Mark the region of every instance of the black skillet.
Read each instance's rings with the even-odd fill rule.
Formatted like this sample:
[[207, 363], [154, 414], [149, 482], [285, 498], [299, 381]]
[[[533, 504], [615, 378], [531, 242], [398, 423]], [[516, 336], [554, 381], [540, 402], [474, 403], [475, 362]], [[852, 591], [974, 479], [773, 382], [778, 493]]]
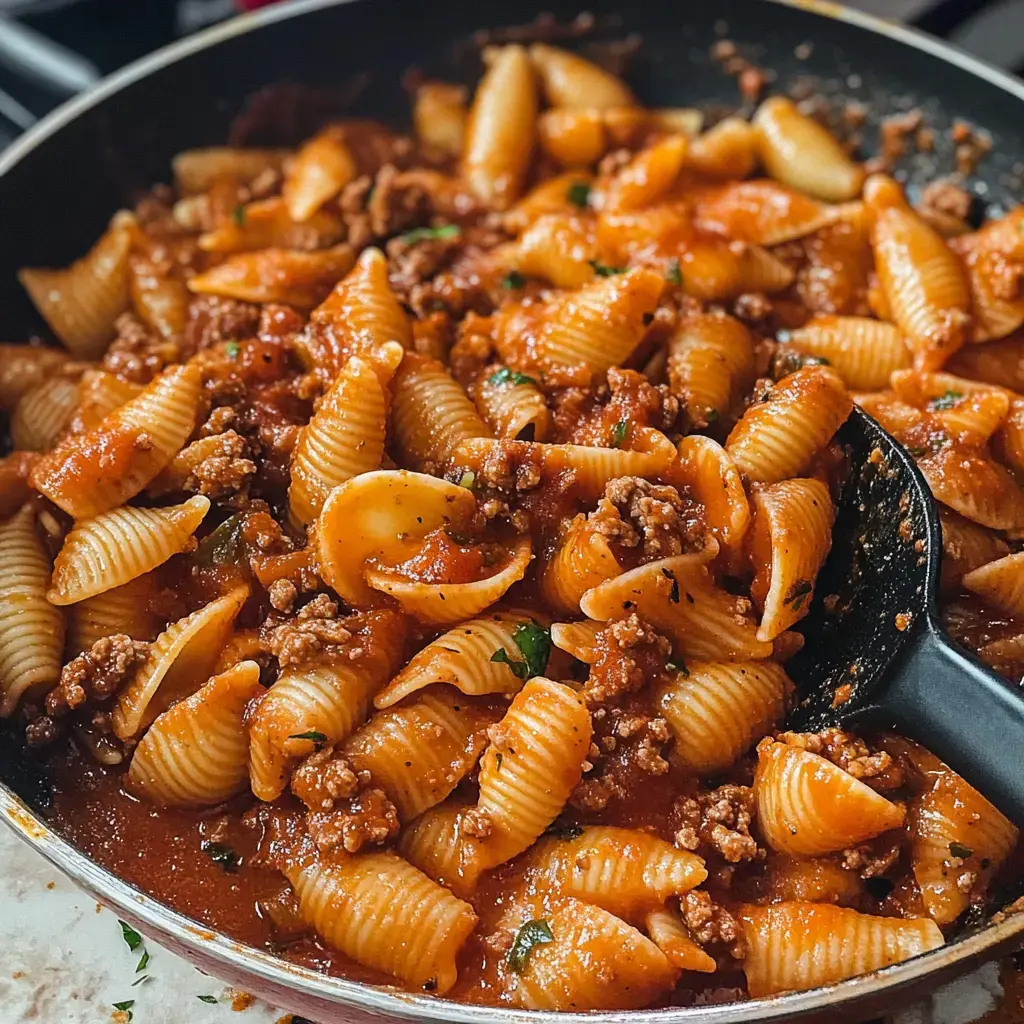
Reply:
[[[473, 82], [480, 72], [478, 47], [466, 43], [481, 26], [529, 24], [537, 15], [536, 0], [504, 0], [499, 6], [453, 0], [424, 3], [396, 0], [335, 4], [309, 1], [288, 6], [302, 18], [274, 11], [264, 27], [156, 69], [97, 104], [86, 99], [58, 133], [45, 134], [0, 161], [0, 336], [20, 340], [42, 327], [15, 280], [15, 270], [25, 264], [61, 264], [81, 253], [98, 236], [109, 213], [149, 183], [166, 177], [170, 156], [184, 148], [233, 140], [253, 144], [295, 143], [325, 118], [348, 112], [402, 122], [409, 114], [401, 75], [414, 65], [431, 74]], [[809, 643], [792, 667], [806, 698], [793, 723], [813, 728], [843, 719], [893, 724], [932, 747], [1016, 820], [1024, 822], [1024, 759], [1006, 754], [1024, 749], [1024, 706], [1015, 692], [942, 634], [933, 606], [941, 544], [932, 504], [911, 460], [860, 413], [843, 430], [858, 459], [880, 445], [893, 472], [859, 481], [867, 501], [847, 503], [837, 544], [818, 594], [843, 591], [847, 611], [838, 621], [816, 606], [805, 630]], [[732, 0], [683, 6], [652, 0], [602, 0], [587, 4], [591, 21], [578, 22], [579, 0], [543, 4], [553, 15], [554, 36], [586, 51], [634, 37], [643, 44], [638, 58], [627, 65], [630, 82], [649, 106], [696, 105], [718, 111], [738, 106], [739, 89], [708, 51], [721, 38], [734, 40], [743, 54], [775, 73], [773, 90], [815, 92], [832, 101], [855, 99], [867, 108], [866, 152], [873, 150], [878, 119], [897, 110], [921, 107], [938, 140], [935, 154], [913, 158], [901, 170], [912, 190], [952, 168], [948, 129], [957, 118], [973, 120], [993, 134], [993, 152], [971, 181], [980, 205], [1012, 206], [1019, 183], [1014, 166], [1023, 157], [1021, 86], [965, 57], [951, 62], [947, 48], [936, 54], [900, 42], [898, 29], [882, 36], [807, 9], [756, 0]], [[272, 82], [302, 83], [316, 92], [287, 91], [252, 100], [251, 95]], [[908, 515], [924, 551], [904, 543], [895, 528]], [[850, 682], [852, 695], [837, 711], [831, 707], [836, 686]], [[897, 613], [911, 616], [911, 629], [897, 629]], [[909, 511], [896, 510], [900, 495], [909, 495]]]

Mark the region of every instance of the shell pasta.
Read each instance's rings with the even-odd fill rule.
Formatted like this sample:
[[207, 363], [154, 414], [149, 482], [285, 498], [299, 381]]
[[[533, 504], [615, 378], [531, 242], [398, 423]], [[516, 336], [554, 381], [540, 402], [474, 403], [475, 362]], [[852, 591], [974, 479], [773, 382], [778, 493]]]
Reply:
[[328, 975], [477, 1005], [431, 1014], [662, 1009], [772, 996], [833, 983], [928, 953], [991, 910], [1019, 859], [1017, 828], [922, 745], [873, 728], [792, 732], [805, 687], [819, 614], [844, 610], [830, 591], [855, 469], [847, 422], [855, 403], [905, 446], [941, 507], [941, 608], [947, 630], [1014, 681], [1024, 669], [1024, 206], [975, 223], [969, 183], [902, 188], [902, 170], [856, 150], [848, 119], [810, 117], [771, 76], [739, 75], [771, 93], [733, 112], [642, 105], [644, 90], [668, 69], [624, 78], [607, 67], [603, 17], [487, 36], [478, 83], [443, 81], [429, 64], [400, 79], [411, 100], [410, 135], [354, 111], [333, 119], [287, 90], [288, 149], [261, 119], [273, 89], [234, 123], [232, 145], [189, 150], [74, 263], [19, 274], [39, 318], [0, 344], [0, 406], [10, 426], [0, 469], [0, 725], [5, 763], [52, 781], [54, 828], [130, 885], [234, 941]]

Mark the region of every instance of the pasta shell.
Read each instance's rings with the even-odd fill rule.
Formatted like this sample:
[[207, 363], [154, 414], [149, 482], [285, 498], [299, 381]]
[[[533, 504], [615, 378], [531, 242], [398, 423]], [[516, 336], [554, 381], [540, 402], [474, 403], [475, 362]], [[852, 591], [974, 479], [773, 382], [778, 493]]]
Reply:
[[681, 439], [678, 446], [679, 462], [676, 470], [681, 480], [695, 499], [703, 505], [706, 528], [724, 550], [737, 551], [747, 532], [751, 519], [750, 507], [739, 472], [729, 454], [714, 440], [706, 436], [693, 434]]
[[[386, 428], [386, 396], [373, 364], [354, 357], [337, 378], [300, 434], [291, 459], [289, 498], [289, 515], [295, 524], [305, 527], [317, 517], [329, 493], [336, 487], [359, 474], [378, 469], [383, 459]], [[396, 363], [401, 360], [402, 349], [397, 343], [385, 343], [394, 346]]]
[[18, 400], [10, 419], [10, 431], [12, 444], [19, 451], [47, 452], [54, 446], [69, 427], [78, 403], [78, 385], [73, 379], [63, 376], [54, 376], [31, 388]]
[[363, 569], [363, 578], [369, 586], [394, 598], [406, 613], [422, 622], [438, 625], [447, 625], [477, 616], [500, 600], [508, 589], [525, 575], [532, 559], [532, 542], [529, 535], [523, 535], [515, 540], [508, 554], [508, 561], [497, 573], [477, 581], [460, 583], [428, 583], [405, 578], [396, 571], [385, 568], [367, 567]]
[[742, 179], [752, 174], [759, 162], [759, 132], [749, 122], [737, 117], [727, 117], [692, 140], [687, 157], [687, 165], [700, 173], [722, 178]]
[[410, 821], [448, 797], [458, 784], [474, 767], [487, 742], [487, 728], [501, 715], [473, 705], [444, 687], [420, 695], [412, 702], [376, 713], [343, 744], [342, 753], [356, 771], [369, 771], [376, 785], [380, 786], [392, 801], [402, 821]]
[[[452, 685], [467, 696], [480, 696], [492, 694], [514, 694], [521, 689], [524, 681], [516, 676], [508, 662], [522, 661], [522, 654], [513, 639], [517, 629], [527, 623], [538, 621], [538, 617], [527, 611], [512, 610], [493, 612], [483, 617], [462, 622], [424, 647], [374, 698], [376, 708], [387, 708], [416, 692], [435, 683]], [[502, 649], [508, 661], [495, 661], [492, 656]]]
[[210, 673], [229, 634], [234, 620], [248, 596], [248, 587], [242, 586], [172, 624], [153, 643], [144, 661], [125, 690], [120, 694], [112, 714], [112, 727], [120, 740], [133, 739], [160, 714], [177, 701], [192, 695]]
[[910, 353], [900, 331], [895, 325], [864, 317], [832, 316], [817, 316], [802, 327], [789, 332], [786, 341], [794, 350], [827, 360], [848, 388], [868, 390], [887, 388], [891, 373], [909, 368], [911, 361]]
[[581, 777], [592, 734], [590, 716], [583, 699], [568, 686], [536, 676], [516, 695], [500, 724], [494, 729], [492, 741], [480, 762], [478, 807], [492, 819], [492, 834], [477, 843], [480, 863], [488, 867], [505, 862], [528, 848], [559, 814]]
[[533, 68], [526, 50], [520, 45], [507, 45], [500, 50], [478, 86], [470, 112], [462, 164], [462, 175], [473, 194], [484, 204], [500, 210], [507, 209], [520, 193], [533, 150], [538, 106], [537, 86]]
[[421, 470], [428, 470], [445, 465], [456, 445], [467, 438], [492, 437], [492, 432], [479, 416], [472, 402], [440, 362], [410, 353], [404, 360], [395, 377], [392, 416], [393, 431], [403, 462]]
[[68, 427], [71, 433], [80, 433], [95, 429], [109, 414], [140, 395], [144, 386], [125, 381], [113, 374], [105, 371], [90, 370], [84, 374], [78, 386], [77, 395], [77, 406]]
[[351, 269], [354, 259], [351, 248], [345, 243], [332, 248], [309, 252], [280, 248], [270, 248], [233, 255], [210, 269], [191, 278], [187, 284], [194, 293], [214, 295], [256, 303], [282, 303], [310, 310], [324, 300], [335, 284]]
[[856, 872], [844, 868], [837, 858], [830, 857], [808, 858], [791, 858], [771, 855], [767, 862], [764, 875], [757, 880], [758, 903], [776, 903], [793, 901], [817, 903], [832, 903], [841, 906], [858, 906], [862, 900], [864, 892], [863, 882]]
[[88, 253], [65, 269], [22, 268], [17, 275], [38, 310], [64, 345], [77, 356], [88, 359], [100, 356], [114, 334], [114, 321], [128, 307], [128, 260], [131, 243], [130, 232], [123, 227], [112, 225]]
[[1024, 337], [1017, 335], [1012, 337], [977, 345], [967, 346], [953, 355], [946, 367], [948, 371], [963, 377], [1009, 388], [1017, 392], [1024, 392]]
[[40, 694], [56, 685], [60, 677], [64, 624], [61, 612], [46, 601], [46, 590], [50, 567], [49, 557], [37, 531], [35, 513], [27, 506], [0, 526], [0, 718], [10, 717], [25, 694]]
[[1002, 460], [1014, 469], [1019, 471], [1024, 470], [1024, 399], [1018, 398], [1012, 398], [1010, 404], [1009, 410], [996, 435], [996, 449]]
[[309, 367], [318, 371], [328, 382], [332, 382], [351, 357], [357, 356], [384, 367], [382, 384], [391, 377], [395, 369], [391, 350], [383, 348], [390, 342], [397, 342], [404, 349], [412, 348], [413, 338], [410, 322], [389, 284], [387, 262], [379, 249], [369, 248], [361, 253], [354, 267], [333, 289], [324, 301], [313, 310], [310, 317], [313, 326], [298, 338], [299, 349]]
[[741, 473], [751, 482], [775, 483], [794, 476], [805, 470], [816, 452], [828, 442], [848, 416], [852, 408], [852, 401], [838, 376], [826, 367], [807, 367], [782, 379], [772, 391], [769, 400], [751, 405], [729, 435], [725, 447]]
[[568, 623], [554, 623], [551, 628], [552, 644], [587, 665], [596, 663], [599, 657], [597, 646], [597, 634], [603, 628], [603, 624], [591, 621]]
[[134, 751], [128, 771], [128, 783], [133, 792], [151, 803], [162, 806], [207, 807], [219, 804], [244, 789], [248, 779], [248, 738], [243, 718], [246, 705], [263, 691], [259, 681], [260, 667], [254, 661], [243, 661], [225, 672], [212, 678], [196, 692], [161, 714], [147, 731]]
[[425, 82], [416, 89], [413, 112], [413, 121], [418, 139], [425, 145], [449, 156], [460, 157], [463, 151], [467, 118], [467, 92], [464, 87], [440, 82]]
[[1007, 554], [999, 559], [980, 566], [965, 574], [962, 580], [963, 587], [979, 595], [985, 603], [998, 609], [1013, 617], [1024, 615], [1024, 553]]
[[6, 519], [19, 510], [32, 496], [32, 490], [28, 482], [28, 477], [37, 458], [35, 453], [20, 451], [15, 451], [0, 459], [0, 519]]
[[636, 155], [630, 163], [616, 174], [604, 192], [604, 208], [611, 210], [633, 210], [648, 206], [661, 200], [668, 193], [682, 169], [688, 147], [686, 137], [682, 135], [669, 135]]
[[461, 829], [462, 816], [471, 805], [468, 801], [451, 798], [443, 803], [431, 808], [403, 829], [398, 840], [397, 850], [403, 857], [429, 877], [443, 885], [458, 897], [465, 898], [475, 889], [481, 868], [475, 856], [476, 846], [463, 840]]
[[530, 47], [529, 56], [540, 77], [548, 103], [554, 107], [602, 109], [635, 106], [635, 99], [622, 81], [599, 66], [571, 52], [542, 43], [535, 43]]
[[940, 507], [939, 512], [942, 530], [943, 547], [942, 570], [942, 590], [947, 593], [960, 589], [961, 581], [966, 574], [1009, 553], [1009, 546], [992, 531], [977, 525], [948, 509]]
[[374, 590], [363, 581], [364, 566], [368, 559], [376, 558], [383, 564], [396, 564], [410, 555], [410, 543], [450, 523], [455, 530], [464, 525], [475, 510], [476, 503], [471, 491], [435, 477], [401, 470], [367, 473], [346, 482], [334, 490], [326, 501], [319, 517], [316, 538], [318, 562], [323, 579], [349, 603], [358, 606], [374, 602]]
[[761, 659], [771, 656], [772, 644], [756, 639], [757, 627], [746, 611], [746, 604], [715, 585], [704, 565], [709, 553], [679, 555], [654, 561], [602, 583], [585, 594], [580, 604], [582, 611], [590, 618], [608, 622], [634, 612], [670, 639], [677, 656], [705, 659]]
[[901, 825], [904, 819], [904, 809], [888, 800], [822, 756], [788, 744], [765, 740], [758, 747], [759, 758], [754, 784], [761, 830], [773, 850], [793, 856], [814, 856], [848, 848]]
[[930, 451], [919, 459], [918, 465], [936, 499], [975, 523], [997, 530], [1015, 530], [1024, 528], [1024, 492], [1010, 472], [985, 454], [953, 444], [946, 444], [937, 451]]
[[168, 272], [163, 265], [141, 254], [132, 254], [129, 263], [129, 287], [132, 305], [142, 320], [164, 339], [175, 341], [183, 336], [187, 324], [190, 294], [184, 281]]
[[580, 207], [574, 200], [581, 188], [589, 195], [593, 175], [587, 171], [579, 169], [550, 178], [538, 184], [501, 218], [505, 229], [512, 234], [519, 234], [544, 215], [553, 214], [568, 216], [579, 213]]
[[705, 973], [712, 973], [717, 970], [717, 964], [713, 957], [709, 956], [691, 937], [678, 912], [663, 907], [650, 911], [644, 916], [644, 927], [649, 937], [665, 955], [671, 965], [681, 970]]
[[566, 107], [554, 107], [540, 114], [537, 124], [539, 143], [545, 154], [564, 167], [586, 167], [597, 163], [604, 154], [608, 146], [608, 140], [602, 112], [596, 109], [577, 109]]
[[812, 602], [816, 577], [831, 547], [831, 533], [835, 515], [828, 488], [817, 479], [792, 479], [766, 487], [754, 493], [755, 515], [750, 547], [755, 576], [751, 586], [751, 594], [764, 610], [757, 636], [762, 640], [772, 640], [806, 615]]
[[290, 215], [287, 201], [281, 197], [274, 197], [249, 203], [236, 209], [234, 217], [224, 220], [212, 230], [200, 235], [197, 245], [204, 251], [221, 254], [235, 254], [267, 249], [306, 251], [321, 249], [334, 245], [344, 237], [345, 231], [344, 225], [337, 213], [323, 211], [311, 213], [300, 223]]
[[193, 429], [201, 394], [201, 373], [196, 365], [183, 365], [168, 370], [146, 387], [142, 393], [111, 413], [93, 430], [66, 438], [38, 462], [32, 474], [33, 486], [75, 519], [92, 517], [118, 507], [140, 492], [181, 449]]
[[743, 906], [740, 913], [746, 939], [747, 953], [743, 965], [750, 997], [758, 998], [788, 991], [800, 991], [826, 985], [892, 965], [937, 948], [943, 944], [943, 935], [935, 923], [926, 919], [909, 920], [865, 915], [852, 910], [823, 904], [788, 902], [765, 907]]
[[599, 254], [591, 223], [581, 217], [561, 214], [545, 214], [535, 219], [522, 235], [515, 249], [514, 263], [517, 269], [526, 276], [543, 278], [560, 288], [577, 289], [593, 281], [595, 274], [593, 267]]
[[356, 163], [345, 142], [343, 129], [328, 127], [304, 144], [289, 164], [282, 189], [283, 199], [291, 219], [297, 222], [305, 222], [356, 177], [357, 171]]
[[197, 495], [180, 505], [163, 508], [138, 508], [126, 506], [90, 519], [77, 522], [67, 537], [55, 561], [52, 582], [47, 598], [54, 605], [73, 604], [121, 586], [147, 573], [187, 547], [210, 507], [210, 499]]
[[433, 990], [442, 995], [454, 985], [457, 977], [456, 956], [478, 921], [474, 909], [395, 854], [388, 852], [370, 852], [351, 856], [335, 862], [292, 863], [285, 872], [298, 897], [302, 917], [311, 924], [326, 943], [362, 965], [393, 975], [411, 986], [422, 987], [430, 980]]
[[551, 428], [551, 415], [543, 393], [536, 384], [529, 380], [520, 382], [494, 383], [488, 378], [478, 383], [475, 400], [477, 408], [488, 424], [499, 437], [536, 441], [546, 440]]
[[165, 621], [153, 610], [159, 590], [155, 575], [147, 574], [71, 606], [68, 610], [68, 632], [66, 648], [67, 654], [72, 657], [89, 650], [96, 641], [112, 635], [123, 634], [140, 641], [151, 641], [157, 637]]
[[581, 834], [571, 838], [551, 837], [543, 839], [532, 848], [529, 860], [532, 884], [538, 888], [549, 888], [560, 895], [578, 898], [627, 919], [663, 906], [669, 897], [685, 893], [699, 885], [708, 877], [702, 859], [650, 833], [624, 828], [598, 825], [583, 828]]
[[799, 112], [794, 103], [786, 97], [774, 96], [764, 101], [755, 113], [753, 124], [758, 133], [760, 159], [770, 176], [797, 190], [830, 202], [838, 202], [854, 198], [860, 191], [865, 179], [864, 169], [850, 160], [832, 134], [815, 120]]
[[596, 374], [622, 364], [638, 346], [647, 330], [646, 316], [654, 312], [665, 285], [664, 277], [651, 269], [639, 267], [625, 273], [602, 278], [576, 292], [568, 293], [556, 301], [550, 309], [538, 342], [542, 358], [557, 366], [585, 366]]
[[893, 319], [906, 336], [915, 356], [915, 364], [924, 369], [937, 369], [966, 341], [969, 325], [970, 295], [967, 281], [960, 263], [943, 238], [910, 208], [895, 181], [875, 175], [865, 187], [865, 201], [874, 218], [872, 238], [878, 277]]
[[706, 302], [721, 301], [752, 292], [775, 293], [788, 288], [794, 280], [794, 271], [768, 250], [754, 244], [731, 241], [725, 237], [708, 232], [699, 232], [681, 244], [678, 253], [684, 292]]
[[686, 670], [676, 672], [658, 690], [655, 698], [659, 714], [664, 717], [675, 739], [674, 754], [687, 769], [701, 776], [708, 776], [729, 768], [752, 747], [757, 739], [778, 726], [784, 715], [787, 698], [793, 688], [783, 669], [770, 661], [723, 663], [694, 661], [688, 664]]
[[175, 183], [179, 191], [186, 194], [206, 192], [217, 183], [224, 181], [248, 183], [266, 171], [280, 169], [289, 153], [284, 149], [247, 149], [232, 147], [210, 147], [184, 151], [176, 155], [172, 163]]
[[[574, 899], [565, 899], [547, 918], [553, 941], [534, 947], [520, 974], [508, 969], [503, 974], [505, 995], [514, 1005], [529, 1009], [573, 1011], [608, 1009], [620, 1010], [645, 1007], [674, 987], [678, 972], [657, 945], [632, 926], [599, 907]], [[593, 971], [594, 963], [615, 963], [615, 969], [606, 973]]]
[[982, 446], [991, 438], [1003, 423], [1009, 413], [1011, 392], [985, 386], [947, 373], [926, 373], [903, 369], [892, 374], [891, 385], [897, 397], [934, 415], [951, 438], [969, 445]]
[[0, 344], [0, 409], [9, 410], [14, 408], [20, 398], [31, 389], [56, 375], [69, 361], [69, 355], [55, 348], [37, 345]]
[[839, 210], [770, 180], [759, 179], [732, 183], [699, 194], [695, 208], [696, 223], [706, 230], [717, 232], [730, 238], [769, 247], [806, 236], [835, 222], [839, 216]]
[[541, 591], [547, 605], [556, 611], [572, 614], [578, 613], [581, 599], [586, 592], [604, 581], [620, 574], [622, 570], [605, 537], [583, 515], [579, 515], [572, 522], [538, 577]]

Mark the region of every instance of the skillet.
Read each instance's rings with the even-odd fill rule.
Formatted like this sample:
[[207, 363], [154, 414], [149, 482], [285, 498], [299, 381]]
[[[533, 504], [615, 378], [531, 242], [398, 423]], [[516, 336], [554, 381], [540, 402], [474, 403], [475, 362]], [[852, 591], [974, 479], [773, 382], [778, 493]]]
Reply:
[[[439, 76], [473, 81], [480, 68], [466, 39], [480, 27], [526, 24], [537, 14], [537, 0], [508, 0], [492, 7], [467, 0], [435, 0], [428, 5], [404, 0], [299, 0], [215, 28], [130, 66], [51, 115], [0, 157], [0, 218], [5, 244], [0, 252], [0, 337], [21, 341], [43, 327], [14, 279], [18, 266], [65, 264], [90, 247], [111, 213], [149, 183], [166, 177], [171, 156], [184, 148], [222, 143], [249, 95], [271, 82], [300, 82], [323, 90], [313, 111], [329, 117], [347, 110], [401, 124], [409, 115], [400, 75], [413, 64]], [[748, 56], [778, 74], [773, 89], [784, 91], [810, 76], [826, 97], [857, 99], [869, 112], [864, 149], [874, 151], [880, 118], [919, 106], [940, 140], [935, 154], [914, 158], [903, 168], [912, 189], [951, 169], [947, 130], [960, 117], [982, 125], [993, 137], [993, 151], [973, 180], [979, 202], [998, 209], [1015, 203], [1024, 153], [1020, 113], [1024, 84], [943, 44], [832, 4], [775, 0], [718, 0], [712, 5], [674, 5], [655, 0], [595, 0], [587, 5], [603, 38], [643, 37], [642, 58], [634, 63], [629, 81], [648, 105], [737, 106], [737, 85], [708, 54], [713, 43], [728, 36]], [[621, 1013], [553, 1014], [463, 1005], [318, 975], [196, 926], [102, 870], [45, 826], [45, 788], [20, 768], [23, 758], [7, 735], [0, 733], [0, 814], [32, 846], [118, 914], [198, 966], [236, 985], [323, 1021], [359, 1022], [389, 1018], [487, 1023], [498, 1021], [610, 1024], [624, 1019]], [[1024, 914], [969, 932], [939, 950], [880, 972], [808, 992], [723, 1006], [637, 1011], [629, 1016], [646, 1024], [813, 1019], [855, 1020], [892, 1009], [894, 1002], [968, 967], [977, 957], [1010, 949], [1024, 930]], [[292, 144], [316, 127], [280, 103], [264, 102], [249, 106], [277, 116], [246, 118], [250, 144]], [[563, 25], [579, 14], [581, 0], [550, 0], [543, 5]]]

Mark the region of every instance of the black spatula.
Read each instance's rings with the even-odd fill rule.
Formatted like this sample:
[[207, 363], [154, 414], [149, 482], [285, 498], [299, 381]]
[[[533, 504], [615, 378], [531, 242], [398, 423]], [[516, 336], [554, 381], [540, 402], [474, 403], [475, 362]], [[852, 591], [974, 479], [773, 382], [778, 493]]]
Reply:
[[936, 605], [941, 555], [941, 528], [934, 499], [910, 455], [870, 417], [856, 408], [837, 438], [852, 450], [852, 470], [839, 509], [832, 550], [820, 574], [811, 611], [800, 626], [806, 645], [787, 665], [801, 698], [789, 721], [791, 727], [810, 731], [837, 724], [859, 729], [894, 727], [932, 750], [1018, 824], [1024, 824], [1024, 695], [947, 636], [940, 623]]

